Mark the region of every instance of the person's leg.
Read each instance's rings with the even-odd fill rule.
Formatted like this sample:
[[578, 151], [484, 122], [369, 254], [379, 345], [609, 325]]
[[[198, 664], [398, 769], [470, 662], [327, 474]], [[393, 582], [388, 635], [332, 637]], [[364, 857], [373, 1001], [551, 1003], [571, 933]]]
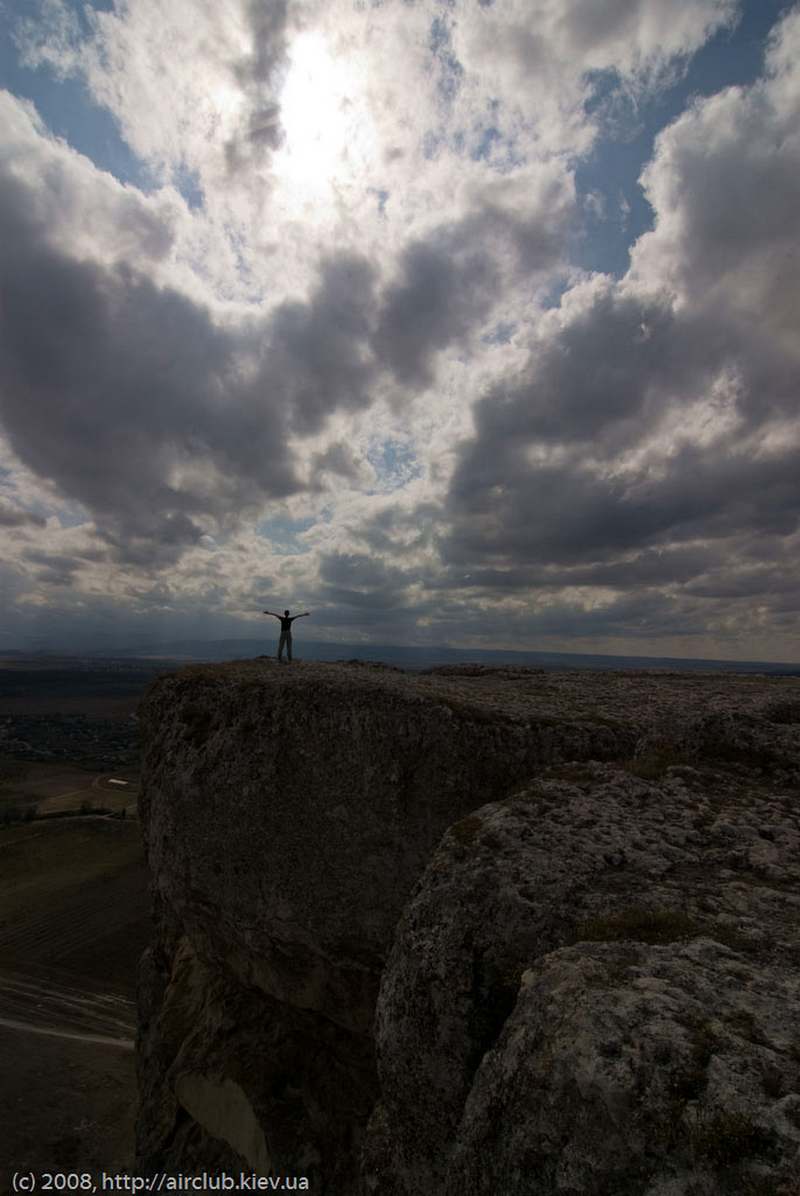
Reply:
[[282, 660], [282, 656], [286, 640], [286, 633], [282, 631], [280, 635], [278, 650], [278, 661], [281, 662]]
[[287, 634], [287, 638], [286, 645], [287, 649], [288, 661], [291, 662], [292, 660], [292, 637], [291, 632]]

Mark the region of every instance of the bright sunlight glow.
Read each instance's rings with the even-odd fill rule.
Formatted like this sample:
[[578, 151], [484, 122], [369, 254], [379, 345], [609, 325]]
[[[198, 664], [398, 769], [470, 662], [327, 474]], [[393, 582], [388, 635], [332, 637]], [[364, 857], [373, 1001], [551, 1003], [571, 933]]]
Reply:
[[360, 73], [353, 61], [332, 56], [323, 35], [317, 33], [303, 33], [297, 37], [290, 51], [291, 66], [280, 98], [281, 120], [285, 138], [283, 145], [272, 160], [277, 178], [297, 194], [318, 200], [339, 182], [346, 183], [355, 172], [367, 166], [375, 141], [372, 121], [364, 106], [364, 92], [360, 84]]

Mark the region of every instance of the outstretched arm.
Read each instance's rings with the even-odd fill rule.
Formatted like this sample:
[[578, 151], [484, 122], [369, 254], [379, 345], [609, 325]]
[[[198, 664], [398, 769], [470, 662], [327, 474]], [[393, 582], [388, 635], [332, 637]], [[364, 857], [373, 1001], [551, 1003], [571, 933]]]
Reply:
[[272, 616], [280, 619], [281, 616], [278, 615], [273, 612], [271, 612], [266, 610], [261, 613], [272, 615]]
[[310, 612], [303, 612], [303, 613], [297, 616], [295, 616], [296, 618], [309, 616]]

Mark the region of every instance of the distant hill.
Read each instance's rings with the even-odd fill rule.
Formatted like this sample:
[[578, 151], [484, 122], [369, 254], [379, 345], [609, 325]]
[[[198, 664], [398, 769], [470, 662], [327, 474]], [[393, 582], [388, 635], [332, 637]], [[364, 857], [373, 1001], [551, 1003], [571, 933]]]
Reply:
[[[296, 639], [295, 654], [299, 659], [329, 661], [354, 659], [380, 661], [408, 669], [418, 670], [438, 665], [467, 663], [527, 665], [552, 670], [579, 668], [596, 670], [617, 669], [667, 669], [673, 671], [718, 671], [800, 675], [800, 664], [751, 661], [733, 661], [644, 656], [630, 656], [481, 649], [465, 649], [435, 646], [412, 646], [308, 641], [300, 635]], [[276, 637], [265, 636], [257, 639], [183, 640], [82, 653], [83, 657], [126, 658], [158, 658], [173, 661], [220, 661], [276, 654]]]

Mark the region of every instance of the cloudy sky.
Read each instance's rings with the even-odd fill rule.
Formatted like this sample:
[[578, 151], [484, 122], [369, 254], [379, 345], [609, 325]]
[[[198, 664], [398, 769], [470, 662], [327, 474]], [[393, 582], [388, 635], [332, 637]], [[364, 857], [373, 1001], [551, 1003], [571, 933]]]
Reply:
[[191, 637], [275, 635], [263, 608], [312, 610], [301, 634], [313, 639], [800, 661], [800, 392], [800, 3], [775, 0], [169, 0], [0, 0], [0, 647], [110, 645]]

